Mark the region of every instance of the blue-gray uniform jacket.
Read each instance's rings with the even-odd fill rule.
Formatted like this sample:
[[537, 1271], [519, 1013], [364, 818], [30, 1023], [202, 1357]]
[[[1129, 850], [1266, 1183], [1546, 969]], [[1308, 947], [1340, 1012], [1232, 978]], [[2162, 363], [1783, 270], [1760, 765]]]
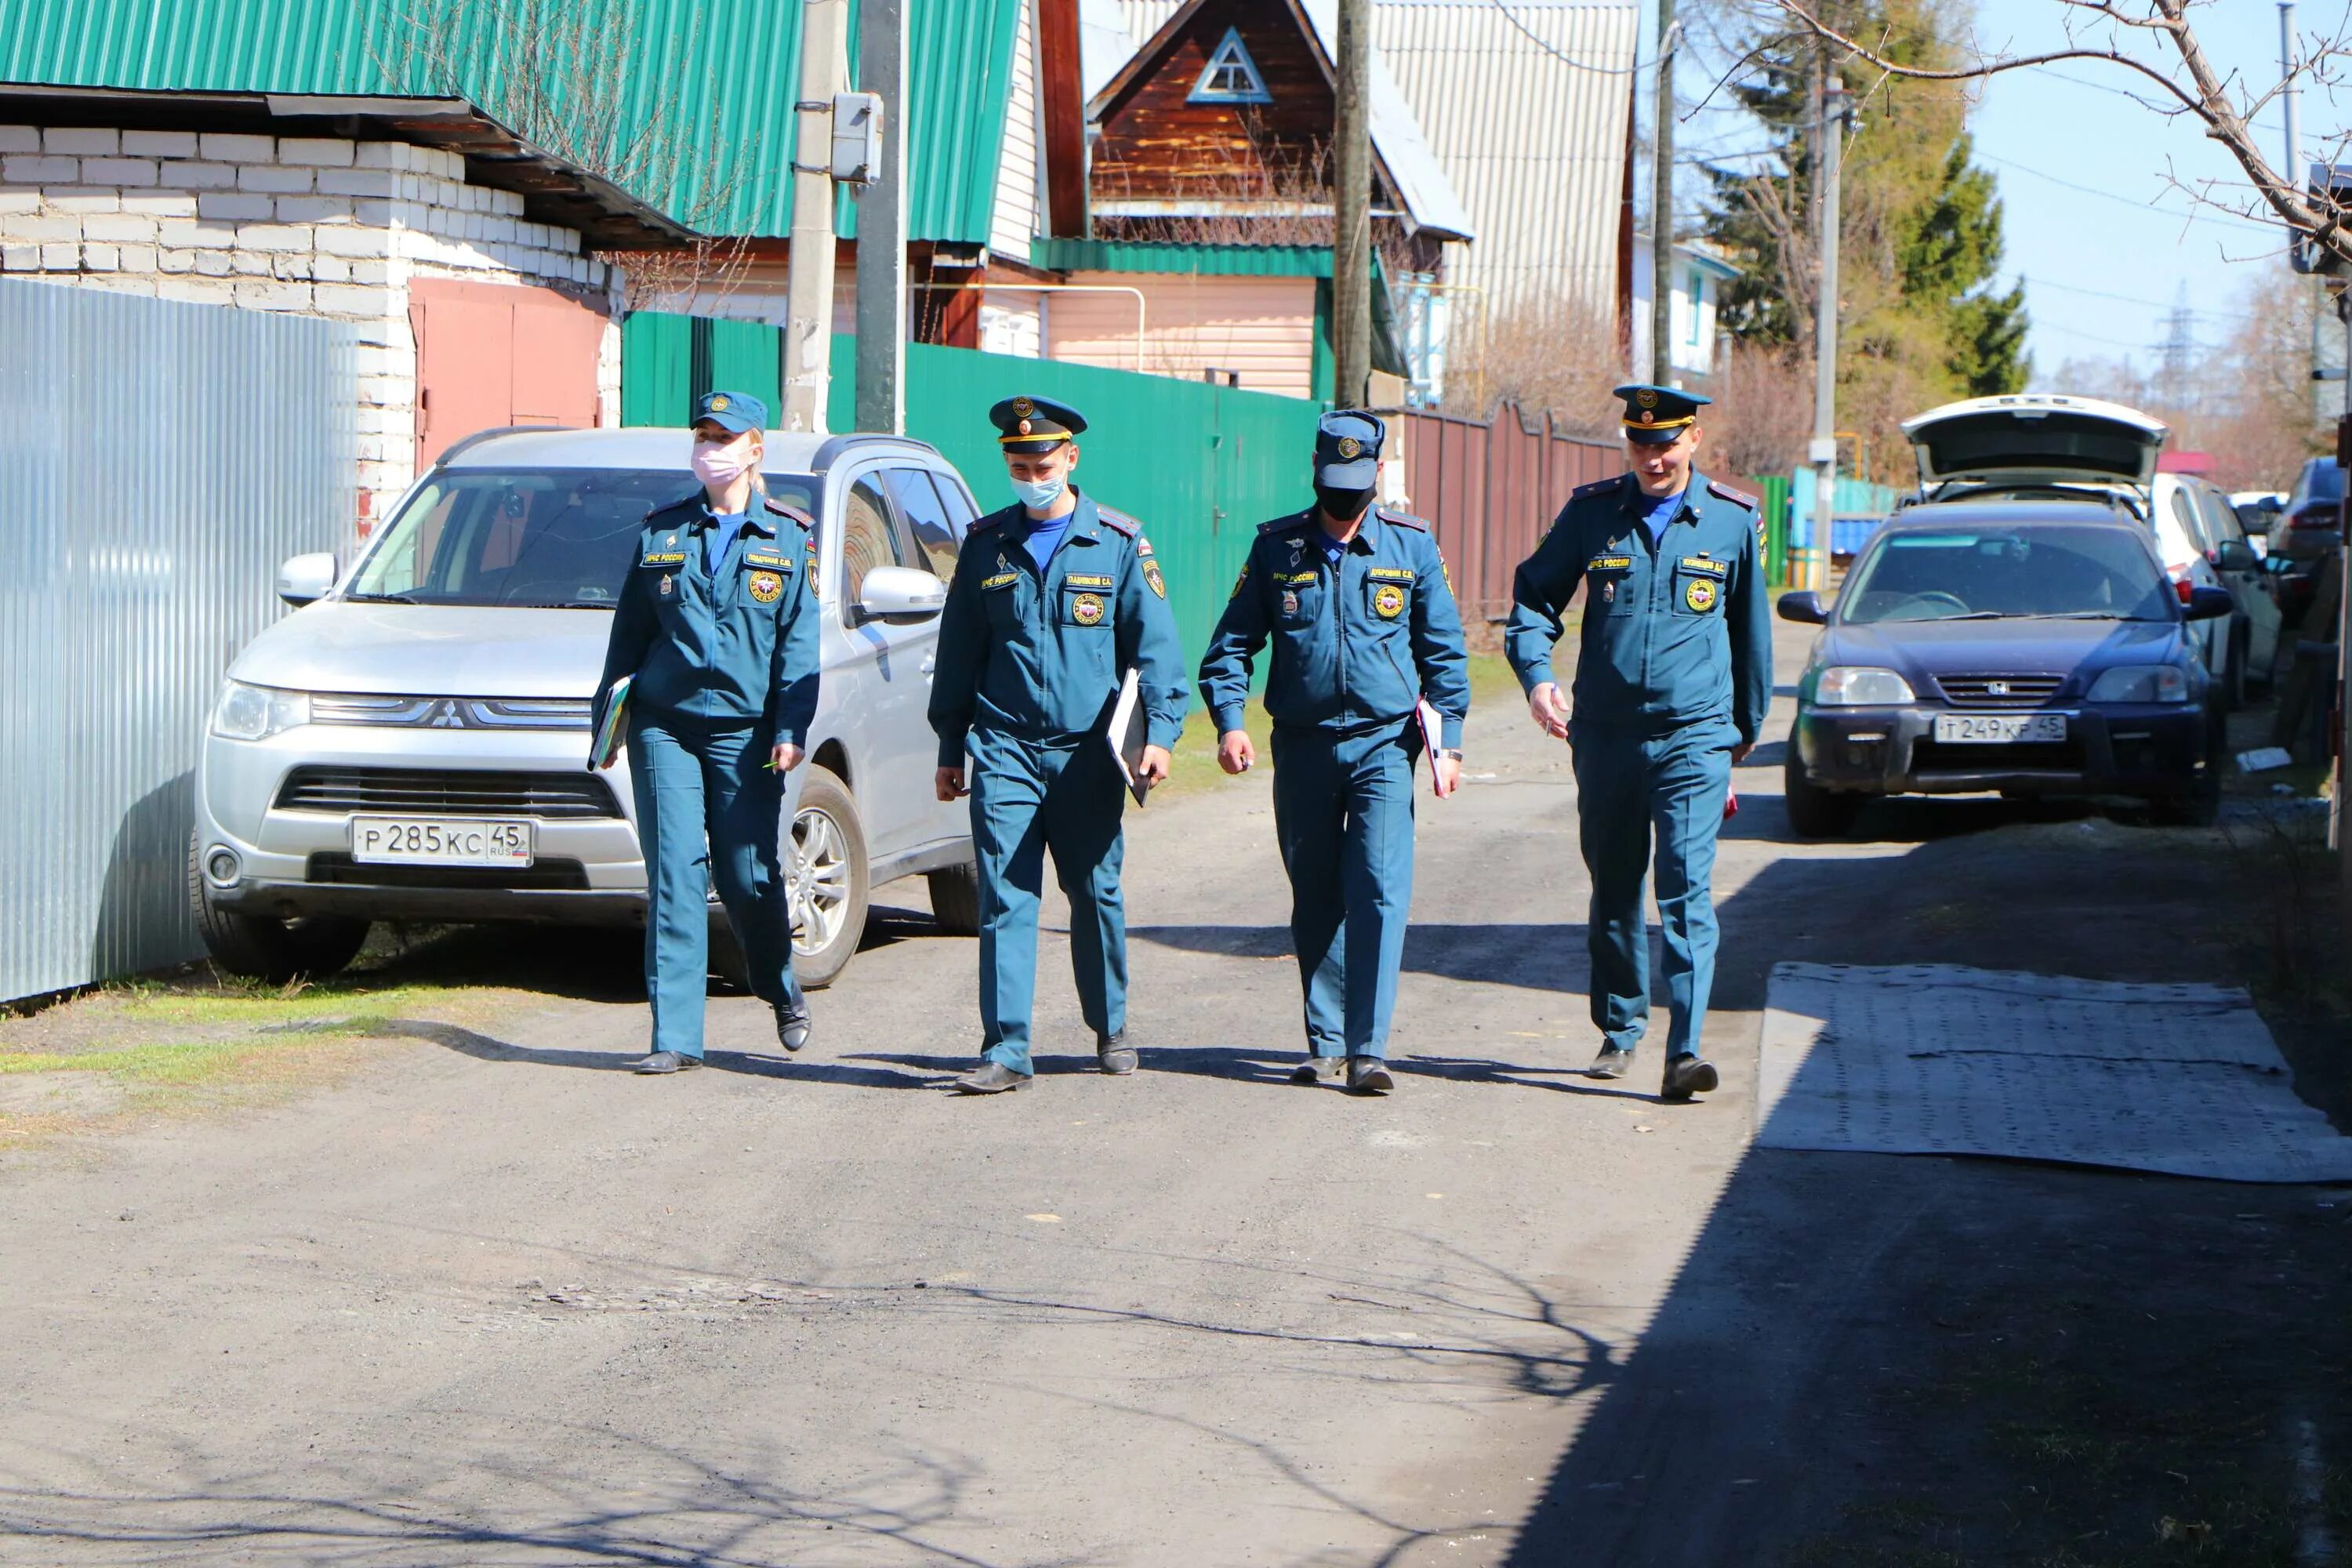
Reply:
[[817, 703], [820, 659], [814, 523], [806, 514], [755, 493], [745, 524], [714, 573], [706, 568], [706, 534], [712, 514], [699, 493], [648, 514], [621, 595], [597, 691], [600, 722], [603, 696], [622, 674], [633, 677], [628, 703], [635, 711], [726, 724], [761, 723], [775, 744], [804, 745]]
[[1757, 510], [1749, 498], [1694, 472], [1680, 505], [1654, 547], [1641, 518], [1648, 503], [1632, 474], [1577, 488], [1531, 556], [1517, 570], [1505, 648], [1525, 689], [1553, 680], [1552, 647], [1564, 630], [1560, 613], [1581, 582], [1587, 589], [1571, 706], [1578, 720], [1654, 734], [1707, 719], [1730, 717], [1743, 742], [1756, 742], [1771, 698], [1771, 632]]
[[1261, 525], [1201, 668], [1201, 690], [1221, 733], [1242, 728], [1255, 653], [1270, 640], [1275, 644], [1265, 702], [1276, 725], [1350, 732], [1404, 719], [1425, 695], [1443, 718], [1441, 745], [1457, 749], [1470, 693], [1460, 616], [1436, 542], [1422, 520], [1378, 507], [1369, 512], [1333, 569], [1318, 539], [1318, 510], [1310, 509]]
[[1170, 748], [1181, 731], [1187, 703], [1181, 647], [1159, 564], [1137, 521], [1079, 493], [1067, 534], [1041, 573], [1024, 544], [1034, 524], [1018, 502], [977, 521], [962, 544], [942, 616], [929, 713], [942, 768], [962, 766], [966, 733], [975, 726], [1033, 742], [1068, 743], [1102, 725], [1129, 667], [1137, 669], [1149, 744]]

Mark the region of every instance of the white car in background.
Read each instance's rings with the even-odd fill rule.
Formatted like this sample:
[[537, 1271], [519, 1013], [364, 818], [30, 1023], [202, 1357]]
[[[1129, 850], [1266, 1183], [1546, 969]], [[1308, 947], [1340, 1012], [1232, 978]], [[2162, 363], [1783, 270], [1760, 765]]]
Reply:
[[2250, 583], [2258, 595], [2261, 563], [2242, 535], [2226, 542], [2216, 514], [2229, 511], [2228, 498], [2201, 478], [2158, 471], [2158, 460], [2169, 426], [2147, 414], [2115, 403], [2061, 395], [2021, 394], [1962, 400], [1933, 409], [1905, 421], [1901, 428], [1915, 448], [1922, 499], [1934, 502], [1995, 494], [2022, 499], [2080, 500], [2090, 494], [2124, 507], [2149, 528], [2168, 576], [2184, 605], [2196, 585], [2227, 589], [2239, 605], [2231, 616], [2191, 624], [2189, 630], [2202, 663], [2234, 700], [2242, 700], [2248, 679], [2266, 676], [2278, 636], [2275, 614], [2259, 627], [2251, 615], [2245, 592]]

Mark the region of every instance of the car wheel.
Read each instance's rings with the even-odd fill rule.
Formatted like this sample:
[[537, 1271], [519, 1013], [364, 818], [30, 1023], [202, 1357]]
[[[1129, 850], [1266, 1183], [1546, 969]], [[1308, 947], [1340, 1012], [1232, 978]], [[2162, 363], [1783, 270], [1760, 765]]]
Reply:
[[284, 919], [251, 914], [215, 903], [202, 868], [202, 844], [192, 832], [187, 862], [187, 881], [193, 921], [215, 967], [230, 974], [281, 985], [298, 978], [321, 979], [346, 967], [365, 942], [371, 925], [366, 921], [326, 916]]
[[935, 921], [945, 934], [960, 936], [977, 935], [980, 928], [980, 889], [976, 865], [967, 863], [928, 873], [927, 879]]
[[1852, 826], [1864, 801], [1861, 795], [1826, 790], [1814, 784], [1807, 774], [1793, 731], [1786, 747], [1783, 764], [1785, 803], [1792, 829], [1802, 837], [1827, 837], [1842, 836]]
[[793, 937], [796, 973], [804, 989], [826, 986], [845, 968], [857, 948], [867, 918], [870, 871], [862, 828], [853, 797], [838, 776], [821, 765], [808, 764], [783, 856]]

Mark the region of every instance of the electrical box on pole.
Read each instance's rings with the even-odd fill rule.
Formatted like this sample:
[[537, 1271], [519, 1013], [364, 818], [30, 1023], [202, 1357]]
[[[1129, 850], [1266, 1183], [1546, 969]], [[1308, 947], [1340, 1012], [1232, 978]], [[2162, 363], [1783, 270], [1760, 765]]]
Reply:
[[831, 178], [838, 183], [866, 186], [879, 183], [882, 174], [883, 100], [875, 92], [846, 92], [833, 95]]

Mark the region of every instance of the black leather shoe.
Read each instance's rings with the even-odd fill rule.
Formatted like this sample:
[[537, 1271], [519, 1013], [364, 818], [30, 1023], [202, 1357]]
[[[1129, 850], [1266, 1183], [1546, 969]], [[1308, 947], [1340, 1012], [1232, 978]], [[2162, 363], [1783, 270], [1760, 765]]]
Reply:
[[1031, 1075], [1015, 1072], [993, 1061], [988, 1061], [954, 1080], [953, 1088], [963, 1093], [979, 1095], [1001, 1093], [1026, 1089], [1032, 1081]]
[[1359, 1056], [1347, 1058], [1347, 1086], [1351, 1091], [1370, 1095], [1386, 1095], [1394, 1089], [1393, 1079], [1381, 1058], [1369, 1056]]
[[1601, 1079], [1614, 1079], [1625, 1076], [1633, 1062], [1633, 1050], [1605, 1045], [1587, 1071], [1587, 1076]]
[[1138, 1050], [1125, 1043], [1123, 1030], [1118, 1034], [1097, 1037], [1097, 1058], [1101, 1071], [1113, 1076], [1126, 1076], [1135, 1072], [1139, 1065]]
[[805, 1009], [794, 1013], [787, 1005], [777, 1005], [773, 1012], [778, 1041], [788, 1053], [797, 1053], [808, 1044], [813, 1032], [813, 1018]]
[[701, 1058], [668, 1050], [658, 1050], [633, 1063], [634, 1071], [642, 1075], [663, 1075], [700, 1068], [703, 1064]]
[[1347, 1063], [1346, 1058], [1336, 1056], [1311, 1056], [1292, 1071], [1289, 1080], [1296, 1085], [1309, 1086], [1339, 1080]]
[[1719, 1085], [1719, 1076], [1715, 1067], [1696, 1055], [1686, 1054], [1670, 1058], [1665, 1068], [1660, 1098], [1672, 1101], [1688, 1100], [1696, 1094], [1714, 1091]]

